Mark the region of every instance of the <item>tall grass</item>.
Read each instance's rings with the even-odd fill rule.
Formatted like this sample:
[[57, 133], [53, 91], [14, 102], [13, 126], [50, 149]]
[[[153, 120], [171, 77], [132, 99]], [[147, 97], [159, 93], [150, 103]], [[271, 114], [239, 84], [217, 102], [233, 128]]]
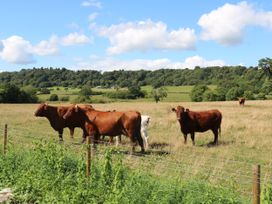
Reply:
[[212, 186], [203, 182], [193, 181], [180, 183], [173, 180], [162, 180], [141, 171], [134, 171], [125, 167], [122, 163], [123, 158], [121, 156], [113, 163], [111, 154], [108, 150], [102, 159], [93, 161], [91, 169], [91, 174], [89, 178], [86, 178], [85, 173], [86, 168], [83, 156], [71, 153], [68, 149], [60, 145], [44, 142], [38, 142], [34, 147], [24, 151], [9, 149], [9, 153], [6, 156], [0, 155], [0, 188], [7, 187], [12, 188], [14, 196], [11, 203], [197, 203], [224, 203], [226, 204], [243, 203], [238, 194], [228, 189], [218, 186]]

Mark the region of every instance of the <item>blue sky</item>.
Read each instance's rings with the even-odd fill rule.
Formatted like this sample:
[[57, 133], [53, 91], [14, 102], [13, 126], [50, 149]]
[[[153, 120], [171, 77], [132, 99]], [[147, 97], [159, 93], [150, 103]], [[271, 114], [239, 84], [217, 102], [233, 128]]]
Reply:
[[127, 1], [123, 0], [73, 0], [69, 1], [65, 0], [28, 0], [24, 1], [18, 0], [1, 0], [0, 5], [0, 71], [15, 71], [23, 68], [42, 67], [64, 67], [75, 70], [92, 69], [105, 71], [109, 70], [128, 69], [132, 70], [143, 69], [155, 70], [161, 68], [177, 68], [175, 69], [212, 66], [234, 65], [257, 66], [259, 58], [272, 57], [272, 1], [268, 0], [250, 1], [226, 1], [222, 0], [208, 1], [195, 1], [173, 0], [164, 1], [148, 0]]

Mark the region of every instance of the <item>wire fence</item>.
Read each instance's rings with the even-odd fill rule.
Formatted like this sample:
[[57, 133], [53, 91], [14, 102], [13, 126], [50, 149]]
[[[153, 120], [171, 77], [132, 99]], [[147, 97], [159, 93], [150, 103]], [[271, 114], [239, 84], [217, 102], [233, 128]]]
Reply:
[[[166, 177], [174, 177], [181, 181], [188, 180], [193, 178], [207, 181], [212, 184], [223, 186], [233, 189], [242, 196], [251, 198], [254, 194], [253, 182], [258, 185], [264, 186], [268, 185], [272, 185], [272, 159], [268, 162], [262, 161], [258, 162], [261, 166], [261, 172], [259, 180], [253, 181], [253, 176], [252, 169], [257, 164], [254, 160], [246, 159], [241, 156], [237, 159], [225, 157], [221, 157], [213, 155], [209, 157], [203, 153], [202, 156], [199, 152], [185, 151], [179, 152], [172, 150], [171, 146], [163, 150], [153, 149], [149, 150], [145, 153], [140, 153], [130, 154], [130, 150], [131, 146], [123, 142], [117, 148], [108, 141], [96, 140], [91, 139], [90, 143], [92, 147], [89, 151], [93, 151], [88, 158], [91, 159], [100, 159], [104, 157], [104, 150], [109, 147], [115, 155], [121, 154], [125, 156], [124, 163], [131, 168], [139, 168], [155, 175]], [[20, 141], [29, 140], [33, 142], [38, 142], [46, 138], [56, 141], [58, 140], [57, 136], [58, 134], [52, 131], [41, 134], [41, 130], [34, 131], [30, 126], [26, 126], [16, 125], [7, 127], [1, 124], [0, 131], [3, 135], [3, 152], [7, 151], [7, 146], [11, 144], [11, 146], [20, 144]], [[66, 143], [65, 145], [69, 148], [74, 148], [79, 146], [78, 143]], [[28, 146], [30, 143], [22, 142], [21, 146]], [[98, 148], [94, 148], [95, 144], [92, 143], [97, 143]], [[8, 139], [6, 140], [6, 135]]]

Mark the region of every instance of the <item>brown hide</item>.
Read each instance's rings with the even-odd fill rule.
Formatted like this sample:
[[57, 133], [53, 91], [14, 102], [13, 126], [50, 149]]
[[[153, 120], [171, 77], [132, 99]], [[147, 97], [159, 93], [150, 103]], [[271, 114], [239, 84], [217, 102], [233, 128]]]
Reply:
[[[143, 152], [144, 150], [143, 145], [143, 141], [140, 134], [141, 122], [141, 116], [139, 112], [135, 111], [122, 112], [114, 111], [116, 112], [103, 111], [99, 111], [92, 108], [85, 108], [77, 106], [72, 106], [74, 107], [70, 107], [64, 116], [65, 119], [74, 120], [78, 120], [86, 126], [86, 124], [93, 125], [91, 126], [92, 132], [94, 128], [96, 137], [98, 139], [101, 135], [114, 136], [118, 136], [122, 134], [128, 136], [133, 144], [138, 140]], [[86, 129], [86, 130], [90, 136], [89, 131], [90, 130]], [[134, 145], [133, 148], [134, 150]]]
[[59, 136], [61, 141], [62, 139], [63, 130], [66, 126], [67, 127], [70, 129], [70, 134], [72, 138], [74, 131], [75, 126], [76, 127], [80, 127], [83, 128], [79, 122], [78, 121], [66, 120], [63, 117], [64, 115], [67, 111], [70, 106], [51, 106], [44, 103], [41, 103], [35, 112], [34, 115], [37, 117], [45, 117], [49, 120], [51, 127], [55, 130], [59, 132]]
[[187, 134], [191, 134], [191, 137], [194, 145], [194, 136], [195, 132], [204, 132], [208, 130], [212, 130], [214, 134], [214, 143], [217, 144], [218, 142], [218, 131], [220, 131], [221, 125], [222, 115], [220, 111], [216, 110], [200, 111], [202, 112], [191, 111], [181, 106], [179, 106], [176, 108], [171, 109], [176, 113], [177, 118], [179, 122], [181, 131], [184, 135], [185, 142], [186, 144]]
[[245, 98], [241, 98], [237, 99], [239, 100], [239, 105], [244, 105], [245, 101]]

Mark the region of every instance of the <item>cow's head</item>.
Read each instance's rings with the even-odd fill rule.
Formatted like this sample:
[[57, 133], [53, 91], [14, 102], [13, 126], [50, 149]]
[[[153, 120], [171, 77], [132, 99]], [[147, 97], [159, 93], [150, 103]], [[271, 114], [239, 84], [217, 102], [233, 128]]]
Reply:
[[181, 106], [177, 106], [176, 108], [172, 108], [172, 111], [176, 113], [177, 119], [177, 120], [181, 120], [184, 119], [186, 113], [189, 112], [189, 109], [185, 109], [185, 108]]
[[64, 119], [71, 119], [74, 115], [78, 113], [79, 109], [78, 105], [74, 105], [70, 107], [69, 107], [65, 114], [63, 116]]
[[42, 103], [42, 105], [41, 103], [35, 112], [34, 111], [34, 116], [38, 117], [42, 117], [46, 116], [46, 115], [48, 108], [48, 104], [46, 103]]

